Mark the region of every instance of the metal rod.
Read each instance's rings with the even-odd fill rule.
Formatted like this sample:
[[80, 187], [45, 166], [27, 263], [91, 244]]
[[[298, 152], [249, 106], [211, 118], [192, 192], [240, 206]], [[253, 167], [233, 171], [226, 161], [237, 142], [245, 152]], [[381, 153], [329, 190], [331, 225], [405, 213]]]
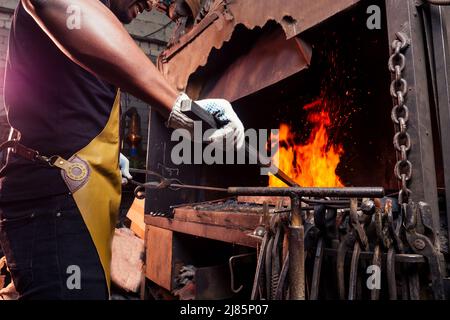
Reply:
[[396, 264], [396, 258], [394, 248], [392, 245], [388, 250], [386, 267], [387, 271], [388, 286], [389, 298], [391, 300], [397, 300], [398, 294], [397, 295], [396, 273], [395, 262]]
[[[426, 260], [424, 256], [419, 254], [397, 254], [393, 253], [395, 257], [395, 261], [394, 262], [398, 263], [421, 264], [426, 263]], [[365, 251], [361, 251], [360, 255], [360, 259], [369, 260], [373, 260], [373, 252]], [[338, 256], [338, 250], [330, 248], [324, 248], [324, 254], [327, 256]], [[382, 261], [386, 261], [388, 253], [382, 253]], [[353, 255], [353, 250], [348, 250], [345, 257]]]
[[249, 157], [253, 157], [257, 159], [257, 164], [262, 167], [266, 167], [269, 168], [270, 173], [288, 186], [291, 187], [300, 187], [300, 185], [295, 181], [291, 178], [283, 171], [276, 166], [272, 164], [266, 165], [262, 160], [262, 154], [250, 145], [246, 143], [245, 148], [249, 155]]
[[203, 190], [210, 191], [227, 192], [228, 190], [229, 189], [223, 188], [206, 186], [190, 185], [173, 183], [169, 185], [172, 188], [188, 189]]
[[334, 199], [330, 200], [324, 199], [302, 199], [302, 202], [309, 204], [318, 204], [331, 205], [335, 205], [339, 206], [340, 205], [345, 205], [348, 209], [350, 199], [340, 199], [338, 200]]
[[266, 249], [265, 262], [264, 260], [265, 276], [265, 286], [266, 298], [267, 300], [271, 300], [271, 296], [272, 292], [271, 288], [272, 284], [271, 280], [272, 276], [272, 251], [274, 243], [274, 236], [270, 235]]
[[305, 300], [305, 284], [304, 253], [304, 229], [301, 214], [301, 202], [300, 197], [296, 194], [291, 195], [291, 201], [292, 213], [291, 224], [289, 227], [289, 251], [290, 261], [289, 265], [290, 295], [291, 300]]
[[304, 226], [290, 226], [289, 229], [289, 271], [289, 290], [290, 300], [305, 300], [305, 290], [304, 257]]
[[378, 187], [363, 187], [341, 188], [313, 188], [291, 187], [284, 188], [268, 187], [228, 187], [228, 193], [236, 195], [263, 196], [285, 196], [289, 197], [295, 194], [299, 196], [312, 197], [375, 197], [379, 198], [384, 196], [384, 188]]
[[292, 198], [291, 202], [292, 212], [291, 225], [295, 227], [302, 226], [303, 224], [301, 214], [301, 201], [299, 196], [297, 195], [293, 195]]
[[129, 168], [129, 172], [132, 173], [137, 173], [148, 174], [150, 171], [151, 173], [151, 171], [143, 169], [131, 168]]
[[[340, 300], [344, 300], [346, 299], [345, 280], [345, 260], [347, 253], [347, 237], [340, 242], [337, 252], [336, 267], [336, 271], [338, 286], [338, 290], [339, 298]], [[327, 252], [327, 248], [323, 251]]]
[[298, 184], [288, 176], [288, 175], [278, 168], [276, 169], [276, 173], [273, 173], [274, 176], [286, 184], [291, 187], [299, 187], [300, 185]]
[[264, 265], [266, 250], [267, 245], [268, 241], [268, 232], [266, 232], [263, 238], [261, 245], [260, 250], [257, 261], [257, 265], [253, 284], [251, 296], [251, 300], [256, 300], [260, 283], [264, 269]]
[[348, 300], [356, 300], [357, 298], [357, 281], [358, 273], [359, 261], [361, 250], [360, 244], [357, 240], [354, 245], [351, 262], [350, 276], [349, 283], [349, 287]]
[[317, 300], [319, 296], [319, 292], [320, 282], [322, 263], [324, 251], [323, 250], [324, 241], [322, 237], [318, 240], [316, 251], [314, 263], [314, 267], [312, 279], [311, 291], [310, 300]]
[[235, 285], [235, 280], [233, 264], [234, 260], [244, 258], [255, 255], [255, 253], [247, 253], [243, 254], [232, 256], [229, 258], [229, 262], [230, 278], [231, 276], [230, 283], [230, 287], [233, 293], [238, 293], [243, 289], [244, 285], [240, 285], [236, 290]]
[[[372, 265], [377, 266], [381, 270], [382, 265], [381, 260], [381, 248], [379, 243], [378, 242], [374, 249], [374, 253], [372, 263]], [[380, 292], [381, 291], [377, 288], [372, 288], [371, 293], [371, 300], [379, 300]]]
[[285, 259], [284, 260], [282, 268], [280, 275], [279, 282], [277, 286], [277, 291], [275, 296], [275, 300], [282, 300], [284, 296], [286, 279], [288, 274], [289, 264], [289, 254], [287, 254]]
[[[207, 186], [191, 185], [170, 182], [169, 184], [164, 184], [164, 188], [168, 187], [184, 189], [192, 189], [225, 192], [235, 195], [260, 196], [282, 196], [291, 197], [294, 195], [308, 197], [346, 197], [350, 198], [355, 197], [384, 197], [384, 188], [378, 187], [362, 187], [340, 188], [314, 188], [292, 187], [276, 188], [278, 187], [235, 187], [223, 188]], [[161, 184], [161, 182], [154, 182], [140, 183], [136, 181], [132, 181], [134, 184], [148, 188], [157, 189]], [[133, 169], [133, 172], [143, 173], [147, 173], [150, 171], [138, 169]]]
[[432, 41], [428, 41], [433, 44], [433, 49], [430, 53], [430, 57], [434, 57], [434, 65], [431, 69], [440, 70], [434, 74], [437, 79], [433, 79], [436, 85], [435, 98], [438, 110], [437, 110], [439, 130], [439, 136], [442, 150], [444, 182], [445, 187], [444, 189], [446, 201], [447, 222], [448, 230], [448, 239], [450, 242], [450, 152], [450, 142], [447, 137], [449, 136], [450, 132], [448, 124], [450, 120], [450, 76], [448, 67], [449, 63], [448, 38], [446, 35], [446, 24], [448, 24], [448, 10], [443, 8], [431, 6], [429, 7], [430, 17], [430, 26], [432, 30]]

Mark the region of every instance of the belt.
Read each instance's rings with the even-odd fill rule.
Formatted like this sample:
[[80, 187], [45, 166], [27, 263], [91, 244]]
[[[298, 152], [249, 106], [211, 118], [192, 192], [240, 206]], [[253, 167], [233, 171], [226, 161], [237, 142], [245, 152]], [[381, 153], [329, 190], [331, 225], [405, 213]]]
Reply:
[[20, 143], [18, 139], [12, 139], [2, 143], [0, 146], [0, 151], [10, 149], [15, 154], [22, 158], [36, 163], [40, 163], [50, 167], [58, 168], [62, 170], [62, 177], [72, 192], [76, 191], [86, 183], [90, 172], [89, 168], [86, 162], [77, 157], [73, 157], [68, 161], [58, 155], [46, 156], [42, 155], [36, 150], [28, 147]]
[[55, 162], [59, 156], [54, 155], [54, 156], [49, 157], [41, 155], [38, 151], [31, 148], [25, 146], [15, 139], [3, 142], [0, 146], [0, 152], [10, 148], [13, 153], [27, 160], [34, 162], [39, 162], [53, 167]]

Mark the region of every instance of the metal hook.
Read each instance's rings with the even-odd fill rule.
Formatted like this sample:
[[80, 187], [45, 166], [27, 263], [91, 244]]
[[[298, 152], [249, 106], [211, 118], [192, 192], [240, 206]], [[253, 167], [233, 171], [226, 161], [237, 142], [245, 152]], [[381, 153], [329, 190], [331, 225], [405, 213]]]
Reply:
[[232, 292], [237, 293], [238, 293], [243, 289], [243, 285], [242, 285], [237, 289], [235, 289], [234, 276], [233, 262], [234, 260], [243, 258], [257, 254], [255, 253], [248, 253], [246, 254], [242, 254], [230, 257], [229, 262], [230, 273], [231, 279], [231, 288]]

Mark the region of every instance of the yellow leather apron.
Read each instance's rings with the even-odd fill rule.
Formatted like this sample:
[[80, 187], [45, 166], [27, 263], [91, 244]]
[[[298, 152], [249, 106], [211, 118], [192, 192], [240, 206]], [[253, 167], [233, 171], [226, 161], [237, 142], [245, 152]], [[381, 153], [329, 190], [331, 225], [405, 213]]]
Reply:
[[120, 93], [118, 90], [108, 122], [100, 134], [93, 139], [87, 146], [77, 152], [68, 160], [58, 157], [54, 163], [56, 167], [61, 168], [61, 174], [71, 192], [91, 236], [97, 251], [103, 268], [109, 292], [110, 285], [111, 244], [120, 204], [121, 196], [121, 175], [119, 167], [119, 124], [120, 102]]

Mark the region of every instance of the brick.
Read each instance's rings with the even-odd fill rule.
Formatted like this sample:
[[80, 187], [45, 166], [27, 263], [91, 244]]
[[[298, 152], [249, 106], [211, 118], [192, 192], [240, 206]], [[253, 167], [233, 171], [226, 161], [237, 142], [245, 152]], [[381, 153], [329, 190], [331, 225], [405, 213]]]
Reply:
[[9, 32], [9, 30], [3, 27], [4, 28], [0, 28], [0, 36], [4, 36], [8, 37], [9, 35], [10, 30]]
[[0, 0], [0, 7], [2, 7], [12, 9], [16, 8], [16, 7], [18, 4], [19, 0]]

